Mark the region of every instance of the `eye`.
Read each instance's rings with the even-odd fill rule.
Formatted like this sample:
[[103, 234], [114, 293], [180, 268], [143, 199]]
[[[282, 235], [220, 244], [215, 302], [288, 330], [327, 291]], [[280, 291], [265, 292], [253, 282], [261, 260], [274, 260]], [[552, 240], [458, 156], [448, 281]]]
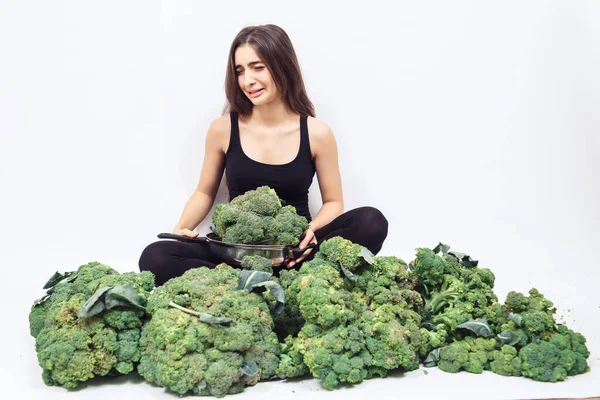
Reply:
[[260, 66], [255, 68], [257, 69], [255, 70], [261, 70], [265, 68], [264, 66]]
[[243, 71], [242, 70], [239, 70], [235, 71], [235, 73], [238, 77]]

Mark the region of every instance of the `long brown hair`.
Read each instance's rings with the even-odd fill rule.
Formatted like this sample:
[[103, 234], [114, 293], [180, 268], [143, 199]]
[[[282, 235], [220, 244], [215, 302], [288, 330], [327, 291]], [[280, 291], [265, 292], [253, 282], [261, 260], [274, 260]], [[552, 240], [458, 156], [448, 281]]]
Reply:
[[235, 53], [238, 47], [248, 44], [252, 46], [269, 70], [276, 86], [282, 95], [282, 99], [289, 109], [300, 114], [315, 117], [314, 107], [307, 95], [297, 57], [290, 39], [286, 32], [277, 25], [268, 24], [257, 26], [250, 26], [241, 30], [234, 39], [230, 49], [225, 82], [225, 90], [227, 101], [224, 109], [224, 113], [235, 111], [242, 115], [250, 115], [254, 104], [248, 99], [239, 86], [235, 66]]

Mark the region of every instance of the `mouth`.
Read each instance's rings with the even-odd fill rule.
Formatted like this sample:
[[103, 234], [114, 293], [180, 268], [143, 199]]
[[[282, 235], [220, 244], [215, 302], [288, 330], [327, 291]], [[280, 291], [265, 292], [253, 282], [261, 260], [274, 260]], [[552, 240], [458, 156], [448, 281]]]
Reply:
[[261, 88], [261, 89], [253, 91], [248, 92], [248, 95], [253, 98], [256, 97], [258, 97], [264, 90], [264, 88]]

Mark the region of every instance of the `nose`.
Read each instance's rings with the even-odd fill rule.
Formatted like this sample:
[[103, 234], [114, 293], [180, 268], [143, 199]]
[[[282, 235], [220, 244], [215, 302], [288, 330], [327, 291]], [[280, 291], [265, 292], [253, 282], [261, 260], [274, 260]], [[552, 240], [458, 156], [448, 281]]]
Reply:
[[252, 72], [247, 70], [244, 74], [244, 82], [246, 86], [247, 87], [248, 87], [255, 83], [255, 79], [253, 76]]

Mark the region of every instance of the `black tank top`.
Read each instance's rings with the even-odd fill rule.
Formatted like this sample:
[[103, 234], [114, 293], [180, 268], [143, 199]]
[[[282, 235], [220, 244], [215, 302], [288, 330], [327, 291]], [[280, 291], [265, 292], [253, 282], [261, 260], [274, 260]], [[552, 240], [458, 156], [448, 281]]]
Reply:
[[238, 113], [230, 112], [231, 124], [230, 142], [225, 157], [225, 171], [230, 200], [248, 191], [265, 185], [274, 189], [279, 197], [284, 201], [284, 205], [291, 205], [295, 207], [298, 214], [307, 218], [310, 223], [311, 219], [308, 203], [308, 194], [315, 172], [315, 168], [311, 153], [306, 116], [300, 116], [300, 144], [299, 151], [294, 160], [288, 163], [279, 165], [261, 163], [250, 158], [244, 153], [240, 141], [238, 119]]

